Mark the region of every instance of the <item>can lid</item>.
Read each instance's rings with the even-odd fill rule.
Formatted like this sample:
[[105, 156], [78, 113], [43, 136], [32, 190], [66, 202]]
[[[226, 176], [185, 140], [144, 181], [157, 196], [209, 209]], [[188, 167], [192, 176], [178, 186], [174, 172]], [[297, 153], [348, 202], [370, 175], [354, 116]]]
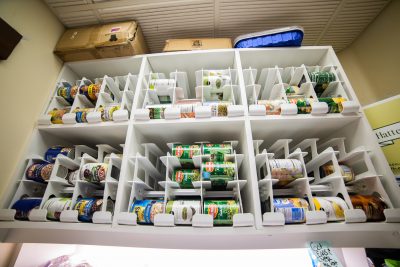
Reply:
[[59, 167], [57, 171], [57, 176], [61, 178], [66, 179], [68, 175], [68, 169], [65, 167], [61, 165], [59, 165]]

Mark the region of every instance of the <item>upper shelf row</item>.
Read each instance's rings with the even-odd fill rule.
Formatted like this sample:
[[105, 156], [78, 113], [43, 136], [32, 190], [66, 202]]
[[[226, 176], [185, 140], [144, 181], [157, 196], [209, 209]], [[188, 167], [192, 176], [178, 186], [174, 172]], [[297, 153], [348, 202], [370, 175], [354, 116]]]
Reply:
[[219, 117], [262, 116], [279, 116], [303, 114], [322, 115], [330, 116], [332, 112], [344, 115], [358, 113], [360, 105], [331, 47], [304, 47], [296, 49], [277, 48], [273, 49], [195, 51], [157, 54], [114, 59], [85, 61], [65, 64], [48, 104], [39, 119], [38, 125], [89, 123], [98, 123], [108, 121], [126, 121], [130, 119], [143, 121], [153, 119], [189, 119]]

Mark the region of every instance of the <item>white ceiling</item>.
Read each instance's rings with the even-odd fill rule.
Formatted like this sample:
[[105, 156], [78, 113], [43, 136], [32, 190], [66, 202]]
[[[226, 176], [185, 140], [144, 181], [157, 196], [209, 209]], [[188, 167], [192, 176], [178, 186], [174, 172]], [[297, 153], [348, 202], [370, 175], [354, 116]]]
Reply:
[[351, 43], [383, 9], [391, 0], [250, 0], [176, 0], [172, 1], [160, 0], [44, 0], [66, 27], [71, 27], [125, 20], [137, 20], [141, 26], [151, 52], [161, 52], [166, 39], [181, 38], [218, 37], [229, 37], [233, 39], [242, 34], [285, 26], [298, 25], [303, 27], [305, 31], [303, 45], [332, 45], [336, 51], [340, 51]]

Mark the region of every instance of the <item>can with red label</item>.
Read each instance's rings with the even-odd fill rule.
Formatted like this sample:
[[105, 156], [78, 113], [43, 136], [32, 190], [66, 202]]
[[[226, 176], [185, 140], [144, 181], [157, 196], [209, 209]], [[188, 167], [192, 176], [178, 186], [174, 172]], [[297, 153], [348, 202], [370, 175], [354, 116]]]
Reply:
[[172, 180], [177, 182], [180, 186], [180, 188], [185, 189], [189, 189], [193, 188], [193, 186], [192, 182], [196, 181], [200, 181], [200, 170], [198, 169], [175, 169], [173, 173]]
[[213, 189], [217, 189], [226, 187], [227, 183], [230, 181], [234, 180], [235, 174], [235, 163], [229, 162], [203, 162], [201, 166], [202, 177], [203, 181], [211, 181], [211, 185]]

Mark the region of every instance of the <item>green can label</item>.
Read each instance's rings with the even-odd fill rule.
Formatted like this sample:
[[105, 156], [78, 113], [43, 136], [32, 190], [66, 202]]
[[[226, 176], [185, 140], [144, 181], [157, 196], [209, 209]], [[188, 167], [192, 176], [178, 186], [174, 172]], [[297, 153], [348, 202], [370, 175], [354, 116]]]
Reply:
[[239, 213], [240, 211], [240, 207], [238, 202], [234, 200], [205, 200], [204, 203], [204, 213], [207, 214], [211, 215], [213, 218], [214, 225], [232, 225], [233, 223], [233, 217], [234, 215]]
[[193, 188], [193, 186], [192, 182], [196, 181], [200, 181], [200, 170], [198, 169], [175, 169], [173, 173], [172, 180], [177, 182], [180, 186], [180, 188], [185, 189], [189, 189]]
[[201, 149], [200, 145], [187, 145], [177, 144], [173, 144], [172, 151], [172, 155], [177, 157], [181, 163], [193, 163], [192, 158], [194, 157], [192, 156], [200, 155], [201, 153]]
[[233, 180], [235, 176], [235, 164], [231, 162], [206, 162], [202, 164], [202, 177], [204, 181], [211, 181], [211, 185], [213, 189], [216, 189], [226, 187], [226, 186], [228, 182]]
[[328, 113], [340, 113], [344, 110], [343, 109], [342, 103], [348, 100], [342, 97], [328, 97], [326, 98], [318, 98], [318, 101], [327, 103], [328, 107]]
[[211, 161], [217, 161], [221, 162], [226, 161], [225, 155], [233, 154], [232, 144], [204, 144], [203, 147], [203, 154], [206, 155], [210, 155]]

